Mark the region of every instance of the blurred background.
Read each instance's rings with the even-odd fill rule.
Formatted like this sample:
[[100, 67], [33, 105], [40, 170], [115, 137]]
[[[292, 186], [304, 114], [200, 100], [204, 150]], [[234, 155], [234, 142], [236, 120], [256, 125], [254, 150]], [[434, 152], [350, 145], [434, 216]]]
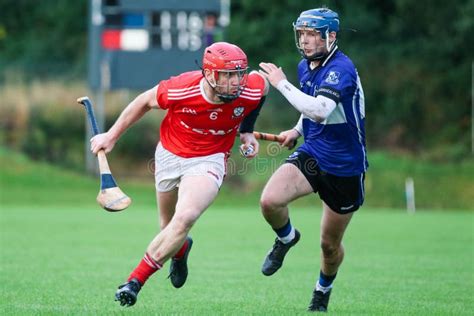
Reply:
[[[106, 129], [110, 127], [124, 107], [145, 88], [139, 84], [125, 88], [124, 77], [136, 78], [135, 83], [152, 73], [155, 82], [186, 70], [197, 70], [193, 56], [200, 56], [207, 41], [223, 40], [237, 44], [247, 53], [252, 70], [262, 61], [271, 62], [283, 67], [290, 81], [296, 85], [296, 67], [300, 57], [295, 47], [292, 23], [303, 10], [325, 5], [339, 13], [342, 30], [338, 36], [340, 49], [353, 60], [361, 77], [366, 99], [366, 133], [370, 165], [366, 185], [366, 206], [387, 208], [406, 208], [406, 183], [413, 179], [417, 209], [474, 210], [473, 84], [472, 36], [474, 29], [474, 0], [460, 0], [447, 5], [445, 1], [374, 0], [309, 2], [305, 1], [217, 1], [221, 7], [212, 11], [190, 1], [155, 1], [177, 7], [193, 6], [201, 25], [197, 32], [199, 45], [190, 40], [182, 46], [174, 42], [173, 31], [168, 42], [163, 34], [165, 15], [148, 10], [143, 21], [137, 14], [139, 5], [147, 6], [150, 1], [61, 1], [5, 0], [0, 3], [0, 114], [1, 200], [3, 205], [25, 202], [40, 203], [44, 198], [40, 187], [56, 182], [56, 194], [73, 201], [81, 194], [68, 188], [71, 178], [62, 179], [61, 175], [67, 174], [94, 191], [98, 186], [95, 176], [87, 171], [87, 128], [84, 111], [76, 102], [77, 97], [88, 95], [101, 106], [98, 114]], [[141, 192], [141, 186], [148, 188], [146, 200], [154, 204], [152, 162], [164, 111], [152, 111], [122, 136], [108, 159], [117, 182]], [[229, 174], [217, 204], [251, 204], [257, 206], [259, 193], [267, 179], [289, 153], [272, 143], [265, 143], [258, 160], [244, 161], [235, 149], [230, 161]], [[256, 130], [276, 133], [293, 127], [300, 115], [273, 89], [257, 121]], [[132, 47], [122, 55], [113, 38], [123, 21], [147, 30], [144, 46]], [[146, 60], [149, 66], [135, 67], [136, 58]], [[178, 19], [170, 9], [171, 30]], [[314, 197], [297, 203], [314, 205]], [[214, 25], [211, 38], [206, 28], [208, 23]], [[185, 20], [191, 21], [192, 14], [187, 11]], [[100, 13], [94, 22], [94, 10]], [[112, 31], [104, 38], [107, 27]], [[83, 198], [94, 200], [87, 193]]]

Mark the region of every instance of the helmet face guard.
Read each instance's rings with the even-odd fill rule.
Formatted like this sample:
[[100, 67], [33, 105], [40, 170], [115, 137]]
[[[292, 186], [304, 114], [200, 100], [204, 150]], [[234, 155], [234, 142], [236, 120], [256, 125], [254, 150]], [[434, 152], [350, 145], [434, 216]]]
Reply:
[[212, 88], [213, 87], [216, 94], [223, 102], [230, 102], [238, 98], [245, 87], [247, 83], [248, 75], [248, 68], [244, 69], [226, 70], [213, 70], [213, 77], [215, 81], [214, 83], [208, 81]]
[[248, 62], [245, 54], [238, 46], [223, 42], [217, 42], [206, 48], [204, 52], [203, 61], [203, 72], [208, 69], [212, 75], [210, 80], [204, 75], [208, 83], [214, 90], [217, 96], [224, 102], [230, 102], [238, 98], [245, 87], [247, 83]]
[[[336, 44], [336, 40], [332, 43], [329, 42], [329, 33], [339, 31], [339, 18], [337, 13], [326, 8], [319, 8], [302, 12], [298, 18], [293, 24], [293, 26], [295, 37], [295, 44], [302, 57], [310, 61], [323, 59]], [[306, 55], [300, 43], [300, 31], [309, 29], [319, 33], [320, 33], [321, 37], [326, 43], [326, 52], [317, 52], [311, 55]]]

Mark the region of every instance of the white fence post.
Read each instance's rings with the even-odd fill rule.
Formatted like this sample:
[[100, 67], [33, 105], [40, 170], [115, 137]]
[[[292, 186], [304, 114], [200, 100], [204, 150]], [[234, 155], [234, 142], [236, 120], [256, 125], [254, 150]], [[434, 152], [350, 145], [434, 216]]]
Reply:
[[413, 178], [406, 178], [405, 183], [405, 188], [406, 202], [407, 212], [410, 213], [415, 213], [416, 208], [415, 207], [415, 193], [414, 182]]

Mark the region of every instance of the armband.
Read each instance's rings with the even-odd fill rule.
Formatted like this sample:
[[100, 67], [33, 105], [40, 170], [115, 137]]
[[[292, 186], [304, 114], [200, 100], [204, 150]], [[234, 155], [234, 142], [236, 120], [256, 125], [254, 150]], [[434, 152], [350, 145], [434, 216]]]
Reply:
[[244, 118], [240, 125], [239, 130], [240, 133], [251, 133], [254, 131], [254, 127], [256, 120], [265, 101], [266, 97], [267, 96], [263, 96], [260, 101], [260, 102], [257, 107]]

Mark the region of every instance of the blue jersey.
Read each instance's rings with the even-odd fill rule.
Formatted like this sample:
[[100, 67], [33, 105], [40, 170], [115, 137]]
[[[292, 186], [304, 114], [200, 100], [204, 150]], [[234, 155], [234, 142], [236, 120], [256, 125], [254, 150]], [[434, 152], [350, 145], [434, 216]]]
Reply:
[[358, 175], [366, 171], [368, 165], [366, 152], [364, 123], [365, 119], [365, 109], [363, 89], [356, 68], [350, 59], [336, 48], [329, 55], [317, 68], [311, 70], [308, 61], [304, 59], [298, 64], [298, 74], [301, 90], [305, 93], [312, 96], [322, 95], [335, 101], [337, 105], [333, 112], [323, 122], [319, 123], [307, 118], [303, 118], [304, 143], [299, 149], [313, 156], [318, 162], [322, 170], [334, 175], [347, 177]]

